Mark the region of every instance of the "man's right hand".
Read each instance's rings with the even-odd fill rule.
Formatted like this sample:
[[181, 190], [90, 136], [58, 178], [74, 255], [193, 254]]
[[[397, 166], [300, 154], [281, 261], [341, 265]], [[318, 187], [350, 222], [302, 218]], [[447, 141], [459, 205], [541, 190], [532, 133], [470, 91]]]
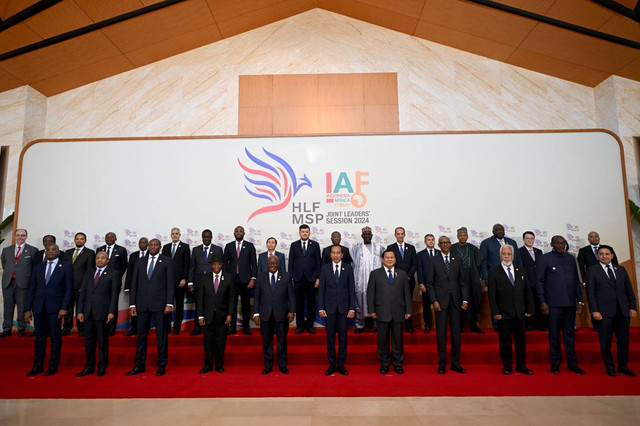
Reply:
[[549, 307], [547, 303], [541, 303], [540, 306], [541, 313], [546, 316], [550, 315], [549, 314]]
[[433, 306], [434, 310], [440, 312], [442, 310], [440, 305], [439, 302], [435, 301], [434, 303], [433, 301]]
[[84, 315], [81, 313], [80, 312], [77, 316], [77, 321], [80, 322], [84, 322]]
[[136, 307], [131, 307], [130, 310], [130, 316], [134, 317], [137, 316], [137, 312]]
[[260, 318], [261, 317], [257, 316], [253, 318], [254, 323], [258, 326], [260, 326]]
[[26, 323], [30, 323], [33, 317], [32, 312], [33, 311], [26, 311], [24, 314], [24, 320]]

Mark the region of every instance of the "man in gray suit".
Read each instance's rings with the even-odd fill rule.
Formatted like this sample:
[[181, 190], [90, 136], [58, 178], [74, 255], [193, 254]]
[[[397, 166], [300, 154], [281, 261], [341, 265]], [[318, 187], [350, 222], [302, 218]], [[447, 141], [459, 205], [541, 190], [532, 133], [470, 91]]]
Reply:
[[26, 325], [24, 318], [24, 311], [33, 267], [33, 263], [35, 255], [38, 251], [36, 247], [26, 244], [27, 232], [25, 229], [17, 229], [14, 234], [15, 244], [3, 249], [1, 256], [1, 262], [3, 270], [2, 279], [2, 286], [4, 305], [4, 318], [2, 331], [0, 337], [10, 337], [13, 324], [14, 309], [17, 305], [18, 314], [17, 318], [18, 326], [18, 335], [24, 338]]
[[[381, 364], [380, 374], [388, 374], [389, 366], [392, 362], [394, 370], [397, 374], [405, 373], [402, 366], [404, 353], [403, 344], [403, 327], [406, 319], [410, 318], [412, 313], [411, 296], [407, 276], [405, 272], [394, 267], [396, 260], [394, 252], [388, 249], [383, 252], [382, 267], [372, 271], [369, 278], [367, 292], [367, 306], [371, 317], [377, 321], [377, 353]], [[390, 333], [392, 342], [392, 354], [389, 350], [389, 337]]]

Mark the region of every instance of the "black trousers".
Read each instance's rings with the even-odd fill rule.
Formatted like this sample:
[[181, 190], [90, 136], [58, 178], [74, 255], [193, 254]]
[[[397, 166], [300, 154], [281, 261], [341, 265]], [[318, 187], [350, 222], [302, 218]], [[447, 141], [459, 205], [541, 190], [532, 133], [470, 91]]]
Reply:
[[180, 331], [184, 317], [184, 304], [185, 296], [187, 289], [187, 285], [181, 287], [177, 284], [175, 287], [175, 317], [174, 322], [173, 329]]
[[265, 320], [261, 319], [260, 325], [262, 334], [264, 363], [265, 369], [271, 370], [273, 366], [274, 351], [273, 350], [273, 335], [275, 331], [277, 338], [277, 361], [279, 368], [287, 368], [287, 336], [289, 325], [288, 321], [275, 321], [272, 314], [270, 319]]
[[85, 336], [85, 355], [86, 359], [85, 368], [94, 370], [96, 366], [96, 345], [98, 348], [99, 357], [98, 366], [99, 369], [105, 369], [108, 364], [109, 340], [109, 334], [106, 319], [95, 319], [91, 313], [85, 320], [84, 324]]
[[[67, 315], [65, 315], [62, 327], [63, 331], [67, 331], [70, 332], [73, 327], [73, 320], [77, 311], [77, 304], [79, 300], [80, 289], [74, 290], [72, 292], [71, 302]], [[84, 322], [77, 322], [77, 328], [80, 333], [84, 331]]]
[[526, 351], [525, 328], [525, 319], [506, 319], [498, 320], [497, 323], [499, 338], [499, 344], [501, 360], [505, 369], [512, 370], [513, 363], [512, 338], [515, 343], [515, 349], [516, 367], [522, 369], [526, 368]]
[[423, 292], [425, 293], [421, 293], [423, 310], [423, 317], [425, 328], [432, 328], [432, 316], [431, 305], [432, 303], [429, 297], [428, 292]]
[[[405, 326], [406, 330], [414, 329], [413, 328], [413, 315], [411, 316], [405, 320]], [[413, 299], [413, 296], [416, 284], [413, 278], [412, 280], [409, 280], [409, 284], [411, 299]]]
[[[339, 313], [337, 310], [332, 313], [327, 313], [325, 320], [327, 347], [327, 351], [329, 366], [343, 367], [345, 363], [347, 352], [347, 313]], [[338, 339], [338, 347], [337, 358], [336, 355], [336, 347], [335, 342], [337, 333]]]
[[549, 334], [548, 332], [550, 361], [551, 365], [555, 367], [560, 365], [562, 361], [562, 352], [560, 340], [560, 333], [562, 332], [565, 351], [569, 368], [577, 366], [577, 362], [575, 350], [574, 327], [576, 315], [576, 307], [549, 307]]
[[629, 342], [630, 318], [623, 316], [619, 306], [614, 317], [604, 317], [600, 322], [598, 331], [602, 358], [606, 368], [615, 368], [611, 351], [611, 347], [613, 335], [615, 332], [617, 347], [617, 360], [618, 368], [627, 368], [629, 353]]
[[234, 301], [232, 308], [232, 321], [229, 327], [234, 331], [237, 327], [238, 304], [237, 300], [240, 296], [242, 319], [243, 317], [243, 328], [250, 328], [251, 311], [250, 300], [250, 294], [251, 290], [247, 287], [248, 283], [242, 283], [236, 274], [234, 281], [234, 290], [235, 294]]
[[455, 305], [451, 299], [447, 308], [435, 312], [437, 344], [438, 355], [439, 359], [439, 367], [444, 367], [446, 363], [447, 331], [447, 319], [451, 330], [451, 366], [459, 366], [459, 361], [461, 341], [461, 309]]
[[[394, 367], [401, 367], [403, 362], [404, 353], [403, 342], [403, 334], [404, 322], [383, 322], [377, 319], [377, 352], [381, 367], [387, 367], [392, 363]], [[390, 350], [390, 336], [391, 338], [391, 353]]]
[[[313, 328], [315, 319], [315, 281], [308, 281], [303, 278], [301, 281], [294, 282], [294, 288], [296, 299], [296, 323], [298, 329]], [[305, 306], [306, 308], [306, 321], [305, 318]]]
[[62, 341], [61, 330], [61, 321], [58, 317], [58, 312], [52, 313], [34, 313], [35, 339], [34, 367], [43, 366], [45, 357], [47, 342], [47, 335], [50, 335], [51, 345], [51, 356], [49, 366], [53, 368], [57, 368], [60, 362]]
[[145, 368], [147, 351], [147, 340], [150, 329], [150, 323], [153, 318], [155, 326], [156, 342], [158, 354], [158, 367], [166, 367], [168, 360], [168, 341], [166, 327], [167, 322], [163, 311], [153, 312], [148, 311], [142, 312], [138, 311], [138, 317], [137, 328], [138, 333], [137, 338], [136, 361], [136, 366], [143, 369]]
[[204, 361], [204, 365], [209, 368], [213, 367], [215, 357], [215, 368], [218, 369], [223, 368], [223, 361], [225, 349], [228, 330], [228, 326], [224, 322], [220, 323], [215, 322], [212, 324], [206, 324], [202, 327], [203, 329]]

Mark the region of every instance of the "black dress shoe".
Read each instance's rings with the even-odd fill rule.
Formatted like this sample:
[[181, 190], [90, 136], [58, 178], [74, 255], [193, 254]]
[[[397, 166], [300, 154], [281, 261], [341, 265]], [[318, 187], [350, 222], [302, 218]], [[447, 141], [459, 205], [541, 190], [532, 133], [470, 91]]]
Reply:
[[389, 370], [390, 369], [386, 366], [381, 366], [379, 372], [380, 370], [380, 374], [387, 374]]
[[404, 371], [402, 366], [398, 365], [399, 366], [394, 366], [393, 368], [397, 375], [398, 374], [404, 374]]
[[345, 376], [349, 374], [347, 370], [344, 366], [341, 366], [337, 368], [337, 371], [341, 374]]
[[636, 373], [632, 371], [627, 367], [619, 367], [618, 369], [618, 373], [628, 376], [635, 377], [636, 375]]
[[329, 376], [335, 373], [336, 370], [335, 367], [331, 366], [329, 367], [328, 367], [324, 374], [326, 375], [324, 376]]
[[194, 336], [202, 334], [202, 329], [195, 329], [190, 332], [190, 336]]
[[287, 367], [281, 368], [283, 367], [279, 368], [280, 372], [284, 374], [289, 374], [290, 372], [288, 368]]
[[106, 373], [106, 369], [102, 368], [99, 368], [97, 374], [98, 377], [104, 376]]
[[470, 331], [475, 333], [484, 334], [485, 332], [484, 330], [477, 326], [473, 326]]
[[42, 365], [32, 368], [29, 372], [26, 373], [27, 376], [35, 376], [35, 375], [43, 372], [44, 370]]
[[125, 376], [131, 376], [146, 372], [145, 368], [141, 368], [136, 366], [130, 371], [126, 373], [125, 372]]
[[18, 336], [21, 337], [25, 337], [26, 335], [26, 333], [24, 329], [18, 331]]
[[431, 328], [429, 327], [425, 327], [424, 330], [424, 334], [429, 334], [431, 330]]
[[252, 333], [249, 328], [243, 328], [243, 334], [248, 335], [252, 335]]
[[204, 366], [199, 372], [199, 374], [205, 374], [211, 371], [212, 371], [212, 367], [208, 366]]
[[94, 369], [86, 368], [80, 372], [76, 374], [76, 377], [82, 377], [89, 374], [93, 374], [94, 373]]
[[615, 368], [607, 368], [606, 370], [606, 374], [613, 377], [616, 376]]
[[307, 331], [310, 334], [316, 334], [316, 331], [312, 328], [308, 328]]
[[531, 325], [527, 325], [526, 328], [527, 331], [533, 331], [534, 329], [535, 328]]
[[467, 371], [459, 365], [455, 365], [457, 366], [451, 366], [451, 370], [462, 374], [466, 374]]
[[407, 328], [406, 331], [407, 333], [414, 334], [416, 333], [413, 327], [409, 327], [411, 328]]
[[505, 375], [511, 375], [512, 371], [509, 369], [504, 368], [502, 371], [502, 374]]
[[533, 371], [530, 369], [526, 367], [522, 367], [524, 368], [517, 368], [516, 371], [521, 373], [525, 375], [533, 375]]
[[270, 374], [269, 373], [273, 370], [270, 368], [267, 368], [263, 369], [261, 374], [264, 375]]
[[178, 329], [174, 329], [172, 333], [174, 335], [178, 335], [180, 334], [180, 330]]
[[111, 337], [115, 336], [116, 332], [114, 331], [112, 332], [110, 332], [109, 335]]
[[10, 331], [5, 331], [0, 334], [0, 338], [10, 337], [11, 335], [11, 331], [9, 330]]
[[223, 367], [218, 367], [220, 368], [216, 368], [216, 372], [219, 373], [224, 373], [224, 371], [225, 371]]
[[577, 366], [572, 366], [568, 367], [568, 370], [575, 373], [579, 375], [584, 375], [585, 373], [585, 371], [581, 369], [576, 365]]
[[26, 336], [32, 338], [36, 336], [36, 335], [35, 331], [31, 333]]
[[56, 374], [58, 370], [58, 368], [56, 367], [49, 367], [45, 373], [44, 375], [47, 376], [51, 376]]
[[555, 375], [559, 374], [559, 366], [551, 366], [550, 370], [552, 374], [557, 374]]
[[445, 374], [446, 372], [446, 370], [444, 366], [440, 366], [439, 368], [438, 366], [437, 374]]
[[130, 336], [134, 336], [138, 334], [135, 331], [131, 330], [129, 331], [128, 332], [124, 334], [124, 336], [128, 337]]
[[69, 330], [63, 330], [61, 334], [63, 336], [69, 336], [71, 333], [71, 331]]
[[355, 334], [359, 334], [364, 332], [365, 331], [364, 328], [356, 328], [354, 331]]
[[296, 335], [303, 333], [304, 330], [301, 328], [297, 328], [294, 333]]
[[236, 335], [237, 333], [237, 329], [233, 328], [229, 328], [228, 331], [228, 335]]
[[166, 367], [162, 366], [157, 368], [156, 376], [161, 376], [165, 375], [166, 371]]
[[81, 338], [85, 337], [85, 333], [81, 331], [81, 332], [78, 333], [78, 337]]

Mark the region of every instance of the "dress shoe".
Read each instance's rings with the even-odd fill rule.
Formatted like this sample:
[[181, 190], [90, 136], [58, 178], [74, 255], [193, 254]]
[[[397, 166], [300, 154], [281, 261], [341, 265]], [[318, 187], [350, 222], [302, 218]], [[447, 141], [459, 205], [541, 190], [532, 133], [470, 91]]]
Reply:
[[341, 374], [345, 376], [349, 374], [347, 370], [344, 366], [341, 366], [337, 368], [337, 371]]
[[47, 376], [51, 376], [56, 374], [58, 370], [58, 367], [52, 367], [50, 366], [47, 370], [44, 375]]
[[106, 369], [102, 368], [99, 368], [97, 374], [98, 377], [104, 376], [106, 373]]
[[264, 375], [270, 374], [269, 373], [273, 370], [270, 368], [267, 368], [263, 369], [261, 374]]
[[636, 373], [632, 371], [627, 367], [619, 367], [618, 369], [618, 373], [628, 376], [635, 377], [636, 375]]
[[178, 329], [174, 329], [172, 333], [174, 335], [178, 335], [180, 334], [180, 330]]
[[526, 327], [526, 331], [533, 331], [534, 329], [535, 328], [531, 325], [527, 325]]
[[288, 368], [286, 367], [280, 367], [279, 369], [281, 373], [285, 374], [289, 374], [290, 372]]
[[502, 370], [502, 374], [505, 375], [511, 375], [512, 371], [509, 369], [505, 368]]
[[71, 331], [69, 330], [63, 330], [61, 334], [63, 336], [69, 336], [71, 333]]
[[82, 377], [89, 374], [93, 374], [94, 373], [94, 369], [86, 368], [80, 372], [76, 374], [76, 377]]
[[158, 367], [156, 375], [157, 376], [161, 376], [165, 375], [166, 371], [166, 367], [162, 366]]
[[470, 330], [470, 331], [475, 333], [484, 334], [485, 332], [484, 330], [477, 326], [472, 326]]
[[124, 334], [124, 336], [128, 337], [130, 336], [134, 336], [138, 334], [135, 331], [131, 330], [129, 331], [128, 332]]
[[364, 328], [356, 328], [354, 331], [355, 334], [359, 334], [364, 332], [365, 331]]
[[112, 332], [110, 332], [109, 335], [111, 337], [115, 336], [116, 332], [114, 331]]
[[383, 375], [388, 373], [389, 369], [387, 366], [381, 366], [379, 372], [380, 370], [380, 374], [384, 374]]
[[204, 366], [199, 372], [199, 374], [205, 374], [211, 371], [212, 371], [212, 367], [208, 366]]
[[606, 374], [613, 377], [616, 376], [615, 368], [607, 368], [606, 370]]
[[555, 375], [559, 374], [559, 366], [551, 366], [550, 370], [552, 374], [557, 374]]
[[18, 336], [21, 337], [25, 337], [26, 335], [26, 333], [24, 329], [18, 331]]
[[411, 328], [407, 328], [406, 331], [407, 333], [414, 334], [416, 333], [413, 327], [409, 327]]
[[522, 367], [524, 368], [516, 368], [516, 371], [521, 373], [525, 375], [533, 375], [533, 371], [530, 369], [526, 367]]
[[294, 333], [296, 335], [303, 333], [304, 330], [301, 328], [297, 328]]
[[310, 334], [316, 334], [316, 331], [312, 328], [308, 328], [307, 331]]
[[336, 369], [334, 366], [329, 366], [331, 367], [328, 367], [324, 374], [326, 375], [324, 376], [329, 376], [335, 373]]
[[32, 368], [29, 372], [26, 373], [27, 376], [35, 376], [35, 375], [43, 372], [44, 370], [42, 365]]
[[498, 331], [497, 327], [493, 327], [493, 331], [496, 333], [498, 333]]
[[78, 337], [81, 338], [85, 337], [85, 333], [82, 331], [81, 330], [78, 334]]
[[190, 336], [194, 336], [202, 334], [202, 329], [195, 329], [190, 332]]
[[451, 366], [451, 370], [462, 374], [466, 374], [467, 371], [459, 365], [454, 365], [456, 366]]
[[224, 371], [225, 371], [223, 367], [218, 367], [220, 368], [216, 368], [216, 372], [219, 373], [224, 373]]
[[237, 329], [233, 328], [229, 328], [228, 331], [228, 335], [236, 335], [237, 333]]
[[579, 375], [584, 375], [585, 373], [585, 371], [581, 369], [576, 365], [577, 366], [572, 366], [568, 367], [568, 370], [575, 373]]
[[11, 336], [11, 331], [9, 330], [10, 331], [5, 331], [0, 334], [0, 338], [9, 337]]
[[136, 366], [130, 371], [126, 373], [125, 372], [125, 376], [131, 376], [146, 372], [145, 368], [141, 368]]
[[35, 331], [31, 333], [26, 336], [32, 338], [36, 336], [36, 335]]
[[424, 334], [429, 334], [431, 330], [431, 328], [429, 327], [425, 327], [424, 330]]
[[398, 374], [404, 374], [404, 371], [402, 366], [400, 365], [396, 365], [398, 366], [394, 366], [393, 368], [397, 375]]
[[249, 328], [243, 328], [243, 334], [248, 335], [252, 335], [252, 333]]
[[446, 370], [444, 366], [440, 366], [439, 368], [438, 366], [437, 374], [445, 374], [446, 372]]

